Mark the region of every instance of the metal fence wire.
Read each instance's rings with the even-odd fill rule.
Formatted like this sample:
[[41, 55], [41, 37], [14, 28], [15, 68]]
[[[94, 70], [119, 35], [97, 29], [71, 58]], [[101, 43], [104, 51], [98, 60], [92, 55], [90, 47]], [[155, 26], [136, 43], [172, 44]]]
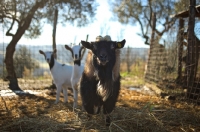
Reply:
[[[187, 93], [186, 95], [187, 99], [195, 103], [200, 103], [200, 83], [199, 52], [199, 47], [200, 43], [199, 39], [200, 33], [200, 27], [196, 21], [195, 34], [195, 51], [190, 52], [187, 54], [188, 45], [187, 38], [187, 26], [182, 25], [177, 32], [177, 36], [170, 34], [173, 36], [168, 36], [171, 41], [160, 44], [157, 40], [148, 48], [133, 48], [127, 47], [121, 50], [121, 71], [125, 71], [130, 72], [132, 66], [142, 66], [146, 65], [146, 69], [144, 69], [145, 77], [146, 82], [154, 82], [163, 89], [177, 89], [177, 84], [183, 88], [187, 89]], [[48, 51], [52, 51], [52, 45], [24, 45], [18, 44], [15, 51], [14, 60], [15, 71], [17, 75], [20, 88], [23, 89], [39, 89], [51, 86], [52, 84], [52, 80], [48, 64], [46, 63], [43, 55], [39, 54], [39, 50]], [[2, 24], [0, 22], [0, 39], [3, 41], [0, 45], [0, 89], [7, 89], [8, 85], [8, 81], [5, 80], [6, 74], [6, 68], [3, 62], [5, 55], [7, 43], [4, 43], [4, 29]], [[67, 64], [73, 64], [72, 60], [71, 55], [64, 47], [64, 45], [57, 44], [57, 59], [60, 63]], [[187, 67], [192, 66], [186, 64], [187, 59], [188, 55], [190, 58], [194, 57], [196, 61], [194, 65], [196, 65], [195, 74], [190, 75], [186, 72]], [[187, 83], [188, 76], [193, 76], [194, 79]], [[82, 63], [84, 64], [86, 53]], [[126, 64], [126, 66], [123, 65]]]
[[[51, 86], [52, 84], [52, 80], [50, 72], [49, 66], [45, 60], [44, 56], [39, 53], [39, 50], [48, 51], [52, 51], [52, 45], [25, 45], [19, 44], [16, 46], [16, 50], [13, 58], [14, 60], [14, 65], [16, 74], [18, 78], [19, 87], [24, 90], [29, 89], [40, 89]], [[129, 68], [131, 73], [132, 70], [132, 66], [136, 64], [139, 66], [143, 67], [146, 62], [148, 53], [148, 48], [132, 48], [128, 47], [121, 50], [121, 60], [122, 64], [121, 71], [126, 72]], [[58, 44], [56, 48], [57, 48], [57, 61], [62, 64], [66, 64], [73, 65], [73, 61], [70, 52], [64, 48], [64, 45], [60, 45]], [[0, 84], [1, 89], [8, 89], [8, 83], [9, 83], [6, 79], [6, 70], [3, 61], [5, 56], [6, 48], [7, 44], [1, 44], [2, 48], [1, 49], [1, 65], [0, 70], [5, 72], [1, 72], [0, 75], [1, 75]], [[85, 52], [82, 61], [83, 66], [84, 64], [87, 56], [87, 52]]]
[[[195, 36], [193, 45], [188, 44], [188, 40], [187, 35], [188, 35], [187, 28], [187, 24], [184, 19], [180, 19], [179, 22], [179, 30], [173, 32], [177, 32], [177, 36], [175, 36], [173, 42], [168, 43], [160, 44], [156, 41], [150, 46], [149, 55], [147, 65], [147, 70], [145, 76], [146, 81], [149, 82], [155, 82], [160, 88], [164, 90], [175, 89], [179, 88], [179, 85], [182, 89], [186, 89], [187, 93], [186, 91], [185, 97], [190, 101], [194, 103], [200, 104], [200, 74], [199, 61], [200, 33], [200, 24], [198, 19], [196, 19], [195, 29], [194, 30]], [[170, 40], [174, 37], [170, 36], [169, 36]], [[188, 79], [188, 78], [193, 78], [189, 80]], [[188, 69], [192, 69], [193, 70], [188, 70]]]

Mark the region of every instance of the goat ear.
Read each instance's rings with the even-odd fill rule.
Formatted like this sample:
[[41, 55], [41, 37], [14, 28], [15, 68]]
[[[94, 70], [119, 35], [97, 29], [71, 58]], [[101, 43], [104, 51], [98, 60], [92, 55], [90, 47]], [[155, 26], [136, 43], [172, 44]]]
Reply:
[[41, 50], [39, 50], [39, 53], [44, 55], [44, 52]]
[[92, 49], [92, 44], [90, 42], [82, 41], [81, 42], [81, 43], [84, 47], [88, 49]]
[[118, 49], [123, 48], [126, 42], [125, 38], [124, 40], [123, 40], [120, 42], [116, 42], [116, 49]]
[[70, 47], [67, 45], [65, 45], [65, 47], [66, 49], [71, 51], [72, 50], [71, 47]]

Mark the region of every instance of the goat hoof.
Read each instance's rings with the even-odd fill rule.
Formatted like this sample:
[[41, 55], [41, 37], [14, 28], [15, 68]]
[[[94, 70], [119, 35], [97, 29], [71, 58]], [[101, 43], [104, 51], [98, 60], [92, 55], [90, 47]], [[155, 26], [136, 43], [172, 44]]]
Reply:
[[111, 120], [109, 116], [107, 116], [105, 120], [106, 126], [110, 126]]

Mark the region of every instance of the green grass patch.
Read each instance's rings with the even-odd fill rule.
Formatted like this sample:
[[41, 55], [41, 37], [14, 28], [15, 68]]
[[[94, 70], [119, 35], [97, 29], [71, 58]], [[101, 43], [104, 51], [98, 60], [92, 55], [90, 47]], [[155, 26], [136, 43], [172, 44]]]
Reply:
[[129, 72], [122, 72], [121, 75], [122, 79], [121, 80], [121, 85], [124, 87], [140, 87], [144, 85], [145, 83], [143, 74], [142, 76], [140, 73], [138, 77], [137, 74], [132, 73], [134, 72], [127, 73]]

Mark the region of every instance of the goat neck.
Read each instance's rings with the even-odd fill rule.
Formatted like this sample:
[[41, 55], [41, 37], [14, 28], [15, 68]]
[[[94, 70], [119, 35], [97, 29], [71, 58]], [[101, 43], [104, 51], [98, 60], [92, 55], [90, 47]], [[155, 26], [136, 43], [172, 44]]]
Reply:
[[[56, 68], [60, 67], [60, 63], [58, 63], [56, 59], [52, 59], [54, 60], [54, 62], [51, 68], [50, 69], [51, 71]], [[61, 64], [63, 66], [66, 64]], [[50, 65], [50, 64], [49, 63], [49, 65]]]
[[51, 58], [49, 64], [48, 62], [50, 70], [52, 69], [55, 63], [55, 60], [53, 55], [52, 53]]
[[74, 65], [73, 68], [73, 75], [76, 77], [82, 76], [81, 75], [83, 71], [83, 66]]

